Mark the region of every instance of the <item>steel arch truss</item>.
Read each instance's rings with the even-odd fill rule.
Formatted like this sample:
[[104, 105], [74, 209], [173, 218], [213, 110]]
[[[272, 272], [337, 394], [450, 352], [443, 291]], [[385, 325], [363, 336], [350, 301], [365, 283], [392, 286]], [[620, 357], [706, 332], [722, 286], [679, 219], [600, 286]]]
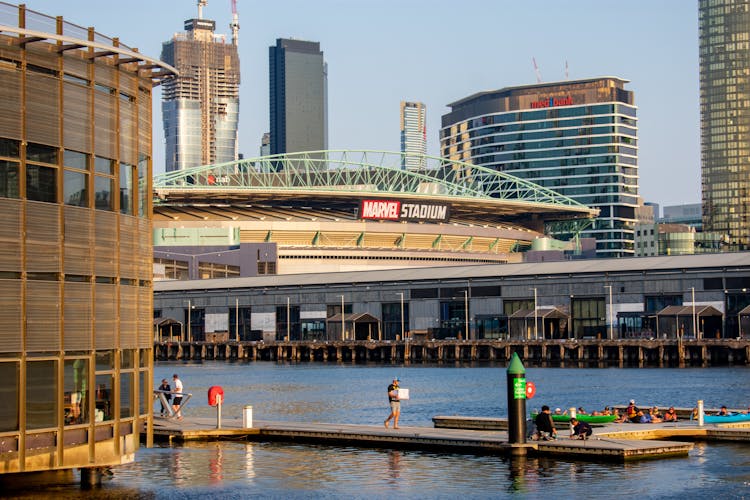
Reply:
[[426, 167], [418, 170], [405, 170], [401, 168], [404, 153], [370, 150], [327, 150], [266, 156], [170, 172], [155, 177], [153, 186], [156, 192], [161, 190], [200, 191], [213, 190], [251, 192], [329, 192], [391, 196], [399, 195], [458, 198], [466, 200], [505, 200], [579, 209], [583, 211], [591, 210], [570, 198], [521, 178], [472, 164], [425, 155], [407, 155], [422, 157]]

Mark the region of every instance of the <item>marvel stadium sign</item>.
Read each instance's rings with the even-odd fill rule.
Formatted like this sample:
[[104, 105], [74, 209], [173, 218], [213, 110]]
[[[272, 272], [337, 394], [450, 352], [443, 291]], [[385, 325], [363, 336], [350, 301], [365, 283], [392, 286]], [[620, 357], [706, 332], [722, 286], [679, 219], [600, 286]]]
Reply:
[[406, 202], [398, 200], [362, 200], [359, 213], [361, 219], [404, 221], [448, 221], [449, 217], [449, 205], [443, 204], [434, 204]]

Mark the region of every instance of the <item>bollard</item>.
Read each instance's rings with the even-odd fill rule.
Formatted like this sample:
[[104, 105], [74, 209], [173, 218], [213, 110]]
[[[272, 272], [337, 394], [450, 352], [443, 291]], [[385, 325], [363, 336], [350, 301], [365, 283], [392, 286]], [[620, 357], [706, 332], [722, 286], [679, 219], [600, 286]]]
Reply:
[[221, 414], [222, 402], [223, 398], [221, 395], [217, 395], [217, 424], [216, 428], [221, 430]]
[[253, 407], [249, 405], [245, 405], [243, 413], [243, 428], [252, 428], [253, 424]]
[[[514, 351], [507, 372], [507, 389], [508, 411], [508, 435], [510, 444], [526, 444], [526, 388], [525, 369], [518, 355]], [[526, 450], [523, 446], [512, 450], [512, 454], [525, 454]]]
[[700, 427], [704, 426], [704, 404], [703, 400], [698, 400], [697, 405], [698, 403], [698, 424]]

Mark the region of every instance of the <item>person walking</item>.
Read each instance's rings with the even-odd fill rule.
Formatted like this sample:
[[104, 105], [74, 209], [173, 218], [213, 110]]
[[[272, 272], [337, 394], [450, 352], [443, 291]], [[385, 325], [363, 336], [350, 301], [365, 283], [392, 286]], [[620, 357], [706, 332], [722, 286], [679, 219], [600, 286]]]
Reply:
[[398, 395], [399, 384], [400, 380], [398, 378], [394, 378], [391, 384], [388, 386], [387, 391], [391, 412], [385, 420], [384, 425], [387, 429], [389, 426], [389, 421], [393, 418], [393, 428], [398, 430], [398, 423], [400, 415], [400, 401]]
[[172, 392], [175, 395], [173, 401], [172, 406], [174, 413], [178, 421], [183, 419], [180, 408], [182, 401], [183, 389], [183, 385], [176, 372], [173, 376], [173, 381], [174, 387]]
[[163, 379], [160, 386], [158, 388], [159, 391], [163, 391], [162, 393], [164, 397], [162, 400], [161, 396], [159, 399], [161, 407], [161, 411], [160, 414], [162, 417], [166, 416], [168, 412], [164, 401], [165, 399], [168, 406], [172, 397], [171, 392], [171, 387], [167, 379]]

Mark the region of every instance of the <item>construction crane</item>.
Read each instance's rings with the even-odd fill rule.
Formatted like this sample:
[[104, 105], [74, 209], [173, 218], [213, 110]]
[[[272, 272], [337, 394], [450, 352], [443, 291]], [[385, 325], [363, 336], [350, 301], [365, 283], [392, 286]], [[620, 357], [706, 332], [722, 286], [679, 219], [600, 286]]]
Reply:
[[238, 45], [238, 32], [240, 27], [239, 24], [237, 8], [237, 0], [231, 0], [232, 14], [232, 20], [230, 24], [230, 28], [232, 32], [232, 44], [236, 46]]
[[198, 11], [198, 19], [202, 19], [202, 13], [203, 7], [207, 6], [208, 0], [199, 0], [197, 1]]
[[533, 66], [536, 74], [537, 83], [541, 83], [542, 81], [541, 73], [540, 72], [534, 57], [532, 57]]

